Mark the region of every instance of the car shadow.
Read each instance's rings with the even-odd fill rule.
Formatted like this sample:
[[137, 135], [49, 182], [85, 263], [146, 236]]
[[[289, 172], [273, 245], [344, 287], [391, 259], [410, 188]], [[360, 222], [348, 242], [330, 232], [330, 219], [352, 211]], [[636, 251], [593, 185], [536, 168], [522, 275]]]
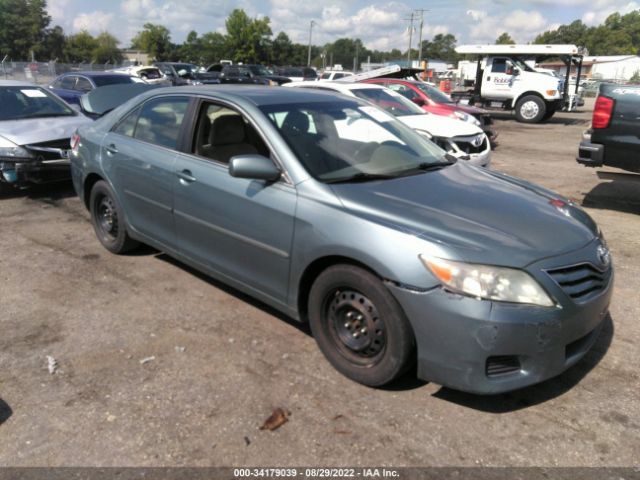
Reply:
[[275, 317], [309, 336], [312, 336], [309, 326], [307, 322], [299, 322], [270, 306], [220, 281], [213, 278], [208, 275], [185, 264], [162, 252], [158, 252], [154, 257], [158, 259], [180, 268], [195, 276], [201, 280], [222, 291], [237, 298], [237, 299], [247, 303], [254, 307], [259, 309], [266, 313]]
[[64, 181], [42, 184], [34, 184], [22, 189], [15, 188], [11, 185], [4, 184], [0, 184], [0, 199], [21, 198], [27, 198], [44, 201], [55, 202], [55, 201], [76, 196], [71, 180], [64, 180]]
[[13, 414], [13, 410], [11, 408], [5, 401], [0, 398], [0, 425], [4, 424], [12, 415]]
[[614, 332], [614, 325], [609, 313], [604, 321], [603, 327], [594, 345], [579, 362], [558, 376], [541, 383], [503, 394], [489, 395], [480, 395], [462, 392], [444, 387], [437, 391], [433, 396], [465, 407], [489, 413], [501, 414], [515, 411], [545, 402], [562, 395], [577, 385], [602, 359], [606, 354], [611, 344]]
[[[580, 116], [581, 112], [557, 112], [552, 118], [541, 122], [537, 125], [543, 125], [547, 124], [568, 126], [573, 125], [581, 125], [588, 126], [591, 121], [591, 117], [587, 118]], [[510, 112], [492, 112], [492, 117], [496, 120], [504, 121], [505, 120], [511, 120], [516, 122], [515, 115]]]
[[[585, 196], [581, 205], [588, 208], [614, 210], [626, 213], [640, 214], [640, 181], [613, 181], [599, 183], [589, 192]], [[637, 179], [640, 180], [640, 174]]]

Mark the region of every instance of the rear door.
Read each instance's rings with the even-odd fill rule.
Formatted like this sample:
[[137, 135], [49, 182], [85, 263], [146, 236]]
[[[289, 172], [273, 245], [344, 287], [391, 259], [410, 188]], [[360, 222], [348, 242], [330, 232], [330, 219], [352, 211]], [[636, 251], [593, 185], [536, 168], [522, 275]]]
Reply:
[[176, 243], [173, 221], [173, 189], [175, 181], [175, 161], [183, 123], [190, 100], [188, 96], [164, 96], [151, 99], [133, 111], [114, 127], [103, 139], [102, 155], [105, 168], [111, 169], [111, 178], [125, 212], [129, 225], [136, 231], [170, 248], [175, 248]]
[[180, 251], [186, 256], [281, 303], [285, 303], [288, 289], [289, 267], [297, 197], [295, 187], [284, 178], [274, 183], [231, 177], [228, 171], [228, 162], [232, 156], [240, 154], [256, 154], [276, 158], [265, 139], [248, 119], [234, 108], [210, 101], [203, 101], [198, 109], [198, 119], [194, 127], [189, 152], [178, 154], [175, 167], [174, 188], [175, 221]]

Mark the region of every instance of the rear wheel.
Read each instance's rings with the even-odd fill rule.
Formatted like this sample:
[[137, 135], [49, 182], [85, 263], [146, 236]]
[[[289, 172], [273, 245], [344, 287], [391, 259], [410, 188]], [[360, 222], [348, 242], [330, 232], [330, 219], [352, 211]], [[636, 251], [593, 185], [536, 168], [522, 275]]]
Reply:
[[322, 352], [334, 367], [344, 375], [360, 383], [370, 386], [381, 386], [394, 380], [403, 374], [412, 363], [415, 345], [412, 329], [400, 306], [379, 278], [364, 269], [350, 265], [336, 265], [325, 270], [316, 280], [311, 289], [309, 300], [309, 315], [311, 330]]
[[542, 120], [547, 111], [545, 102], [539, 97], [535, 95], [526, 95], [518, 100], [516, 104], [515, 114], [516, 118], [519, 122], [530, 123], [538, 123]]
[[136, 248], [140, 243], [130, 238], [126, 230], [123, 211], [113, 191], [107, 182], [100, 180], [94, 184], [90, 196], [90, 207], [91, 219], [96, 235], [103, 246], [112, 253], [121, 254]]

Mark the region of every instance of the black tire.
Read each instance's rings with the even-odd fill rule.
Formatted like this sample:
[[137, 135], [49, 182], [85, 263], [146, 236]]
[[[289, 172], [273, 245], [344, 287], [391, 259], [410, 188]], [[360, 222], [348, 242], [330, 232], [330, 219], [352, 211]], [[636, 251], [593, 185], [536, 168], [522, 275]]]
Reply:
[[553, 117], [553, 116], [556, 112], [555, 110], [551, 109], [549, 109], [545, 114], [542, 119], [544, 121], [548, 120]]
[[123, 211], [113, 191], [107, 182], [100, 180], [94, 184], [90, 196], [90, 209], [91, 219], [96, 235], [103, 246], [112, 253], [119, 254], [125, 253], [139, 246], [138, 242], [130, 238], [126, 230]]
[[333, 366], [345, 376], [362, 384], [374, 387], [385, 385], [400, 377], [411, 366], [414, 359], [415, 341], [412, 329], [401, 307], [379, 278], [362, 268], [346, 264], [333, 266], [321, 273], [312, 286], [309, 297], [309, 318], [311, 330], [321, 351]]
[[516, 105], [515, 114], [517, 121], [525, 123], [539, 123], [543, 118], [547, 111], [546, 103], [539, 97], [535, 95], [526, 95], [518, 100]]

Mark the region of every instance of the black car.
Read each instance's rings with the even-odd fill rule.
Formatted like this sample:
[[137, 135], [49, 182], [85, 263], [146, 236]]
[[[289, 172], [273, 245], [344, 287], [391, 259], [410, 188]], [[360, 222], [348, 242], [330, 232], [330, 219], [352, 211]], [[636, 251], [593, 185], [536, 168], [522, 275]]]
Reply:
[[[251, 64], [247, 65], [242, 64], [240, 65], [227, 65], [221, 66], [220, 76], [221, 83], [241, 84], [278, 85], [291, 82], [288, 77], [279, 75], [274, 75], [262, 65], [255, 65]], [[216, 65], [209, 67], [208, 71], [211, 72], [220, 67]]]

